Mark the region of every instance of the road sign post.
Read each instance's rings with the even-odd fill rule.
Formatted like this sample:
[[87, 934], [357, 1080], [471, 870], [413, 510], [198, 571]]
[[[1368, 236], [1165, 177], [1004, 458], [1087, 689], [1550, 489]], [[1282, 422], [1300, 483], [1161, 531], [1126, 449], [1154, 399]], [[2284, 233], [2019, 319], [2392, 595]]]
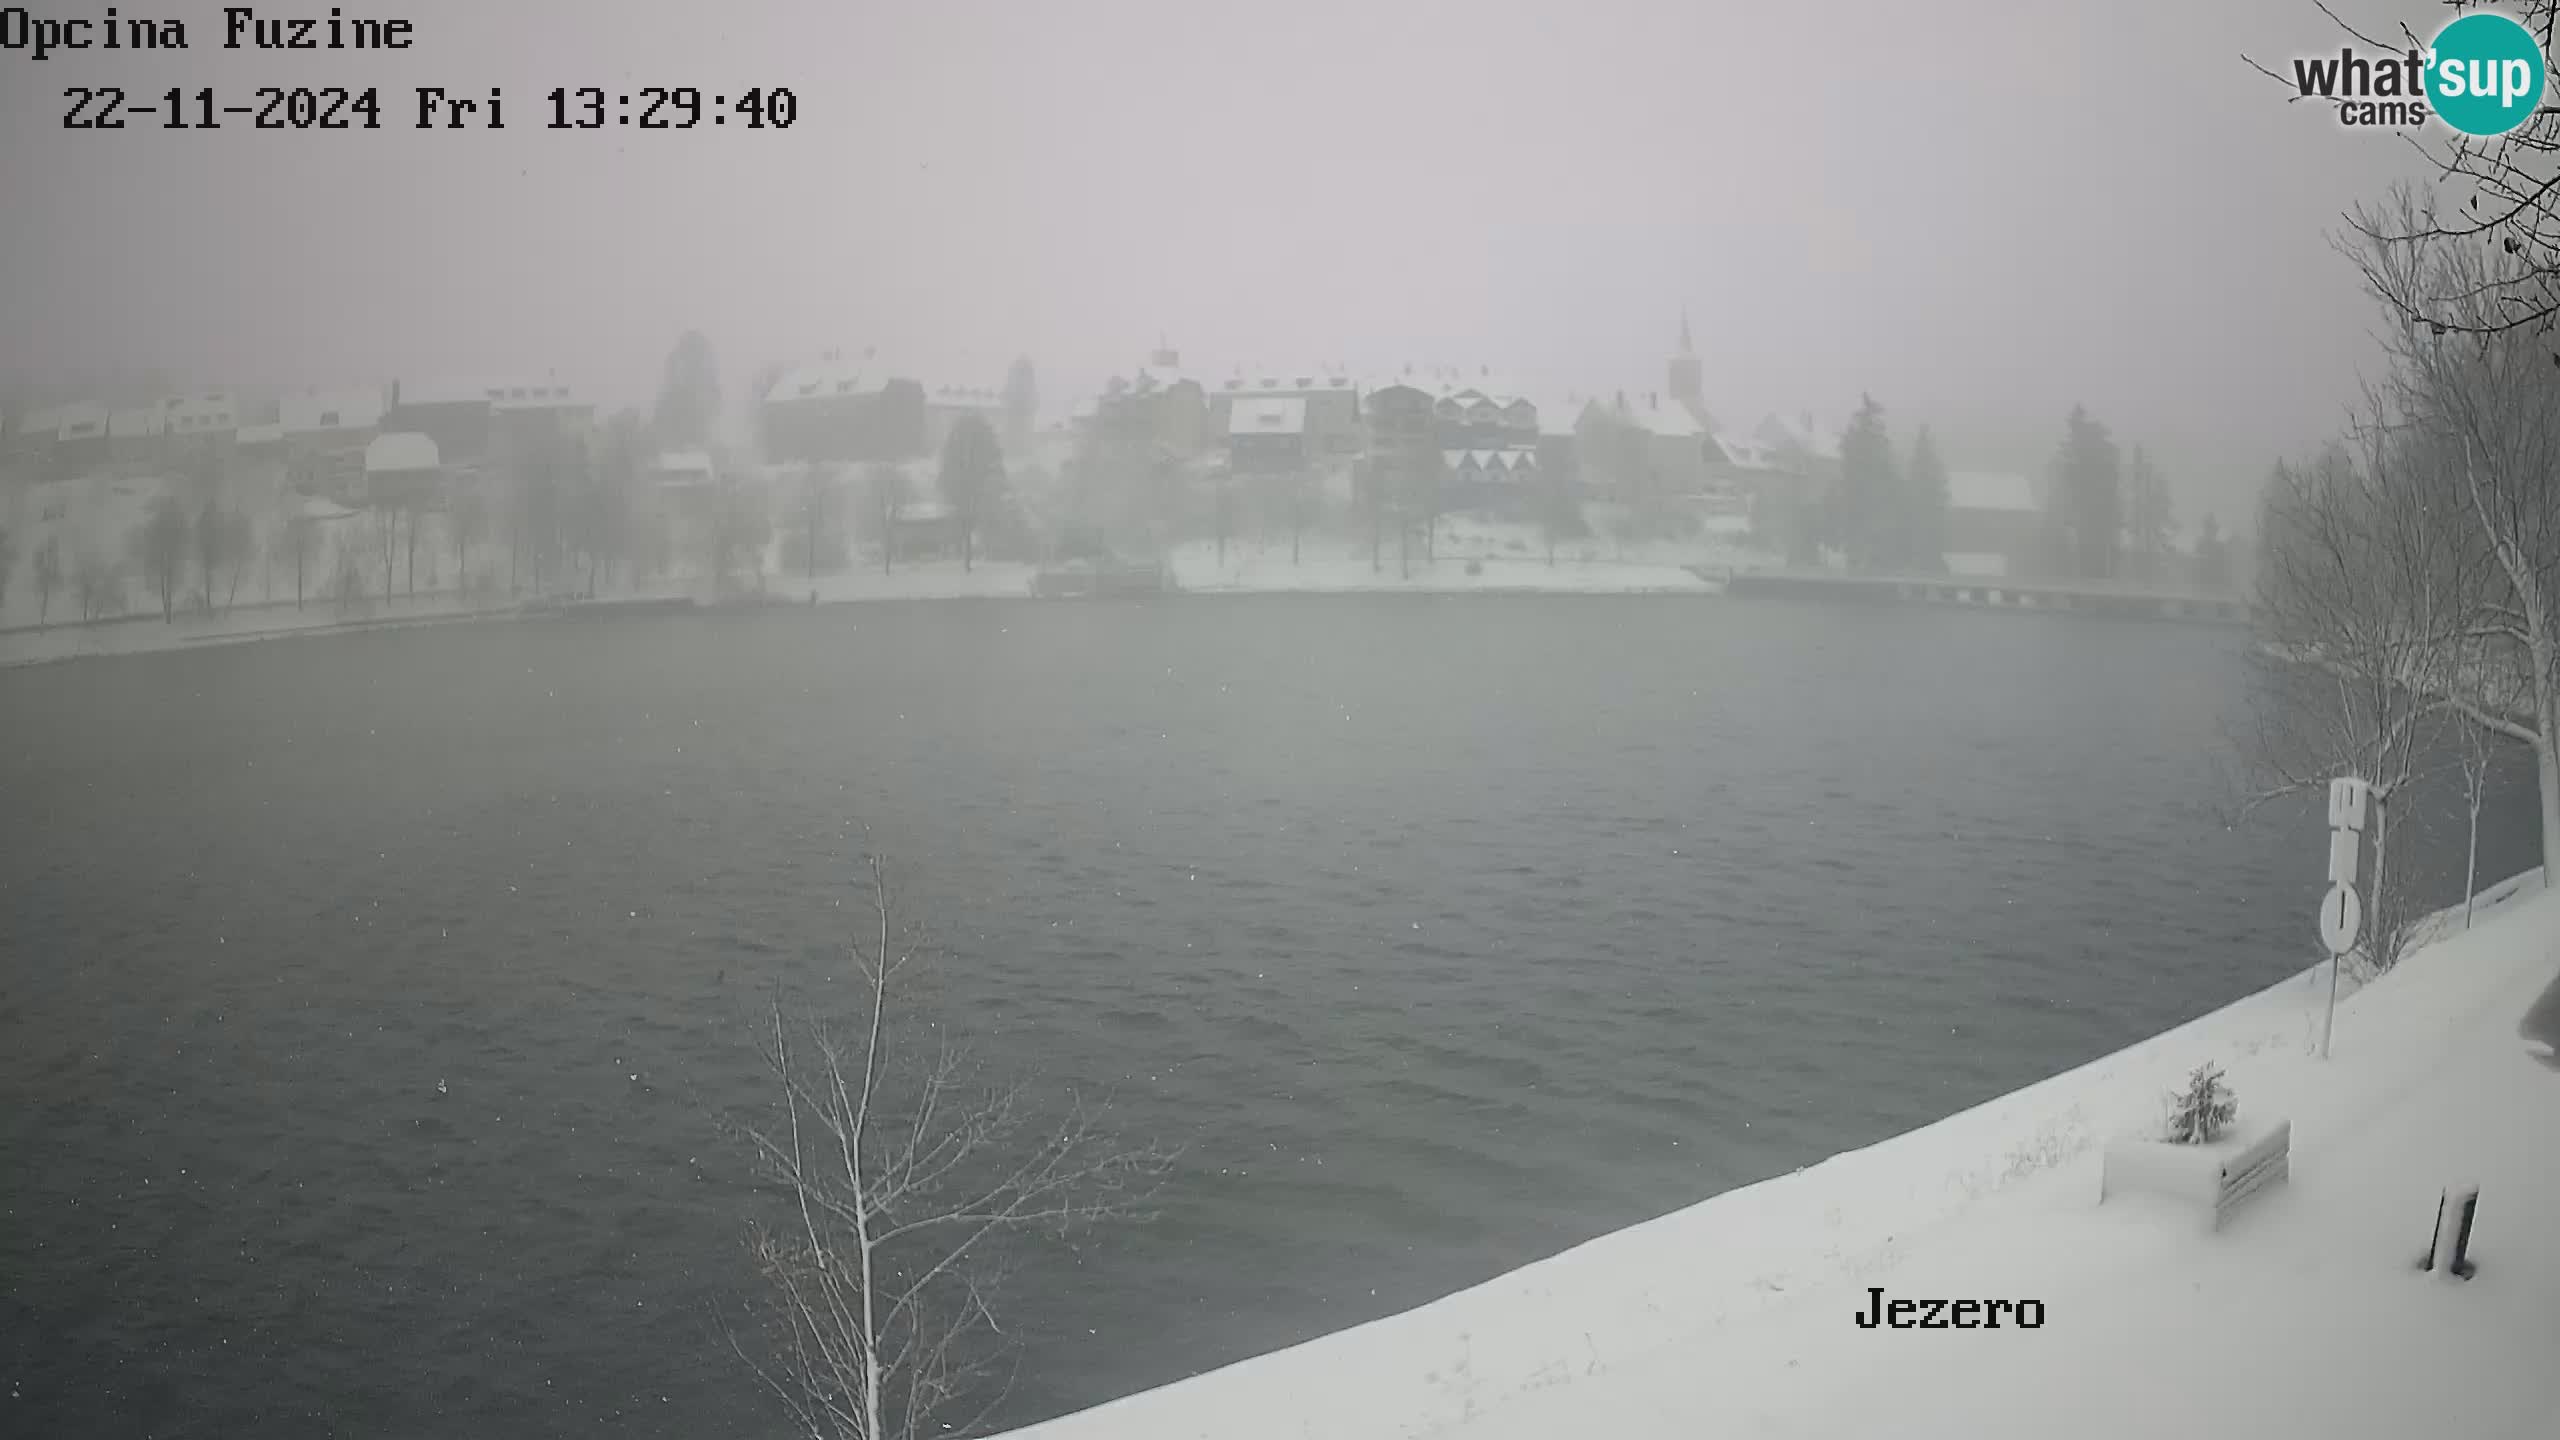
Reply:
[[2357, 941], [2361, 927], [2361, 901], [2355, 888], [2369, 786], [2365, 780], [2351, 776], [2332, 779], [2329, 795], [2328, 816], [2330, 827], [2328, 877], [2331, 886], [2321, 901], [2318, 918], [2322, 941], [2331, 954], [2330, 985], [2318, 1052], [2323, 1060], [2329, 1056], [2337, 994], [2339, 969]]

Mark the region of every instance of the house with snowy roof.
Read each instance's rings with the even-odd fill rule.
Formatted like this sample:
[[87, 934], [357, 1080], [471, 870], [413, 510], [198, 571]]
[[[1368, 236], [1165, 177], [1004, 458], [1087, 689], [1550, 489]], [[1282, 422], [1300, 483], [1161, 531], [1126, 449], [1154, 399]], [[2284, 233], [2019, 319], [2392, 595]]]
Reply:
[[282, 396], [279, 411], [284, 455], [296, 488], [305, 494], [321, 494], [344, 501], [361, 494], [365, 449], [379, 429], [385, 410], [386, 392], [376, 387], [309, 388]]
[[573, 387], [555, 380], [497, 386], [490, 399], [491, 450], [490, 463], [499, 467], [520, 464], [563, 464], [592, 449], [597, 435], [594, 401]]
[[281, 423], [267, 422], [239, 426], [233, 436], [233, 453], [245, 457], [264, 460], [282, 459], [284, 432]]
[[851, 463], [908, 459], [927, 453], [930, 437], [926, 391], [920, 382], [870, 351], [850, 361], [836, 351], [783, 372], [758, 399], [758, 414], [765, 458], [783, 462]]
[[1499, 447], [1470, 449], [1445, 449], [1440, 452], [1444, 502], [1451, 508], [1502, 507], [1518, 501], [1538, 482], [1542, 474], [1535, 447]]
[[485, 460], [490, 452], [495, 394], [504, 386], [479, 382], [453, 380], [395, 381], [384, 423], [387, 429], [426, 436], [436, 445], [443, 464], [471, 467]]
[[1659, 499], [1694, 499], [1715, 490], [1710, 463], [1711, 444], [1705, 424], [1687, 407], [1656, 392], [1647, 392], [1638, 403], [1631, 402], [1622, 409], [1623, 417], [1644, 435], [1648, 493]]
[[385, 431], [367, 443], [363, 461], [365, 501], [370, 505], [424, 508], [441, 500], [444, 468], [434, 439], [419, 432]]
[[1837, 480], [1839, 453], [1836, 438], [1826, 438], [1808, 414], [1791, 423], [1773, 414], [1749, 431], [1711, 429], [1706, 437], [1709, 485], [1715, 490], [1734, 496], [1749, 515], [1752, 531], [1762, 542], [1806, 563], [1814, 557], [1815, 514]]
[[1306, 395], [1271, 395], [1225, 396], [1226, 442], [1230, 470], [1237, 475], [1278, 475], [1304, 472], [1310, 462], [1309, 405]]
[[1239, 368], [1233, 376], [1218, 383], [1209, 393], [1210, 423], [1214, 432], [1233, 435], [1233, 416], [1240, 407], [1272, 399], [1294, 399], [1301, 402], [1307, 460], [1347, 461], [1363, 448], [1358, 382], [1339, 368], [1300, 366], [1291, 368]]
[[41, 479], [59, 474], [54, 465], [57, 440], [64, 423], [65, 406], [55, 405], [29, 409], [10, 422], [5, 435], [6, 458], [24, 474]]
[[1183, 461], [1202, 456], [1225, 437], [1212, 433], [1207, 387], [1182, 369], [1178, 351], [1160, 346], [1129, 378], [1113, 377], [1097, 400], [1090, 424], [1118, 431], [1125, 443], [1142, 443], [1159, 455]]
[[2042, 519], [2035, 482], [2025, 474], [1953, 469], [1948, 474], [1948, 505], [1945, 520], [1945, 564], [1951, 574], [2001, 578], [2020, 574], [2033, 562]]
[[38, 466], [49, 457], [58, 425], [54, 406], [31, 408], [8, 419], [5, 430], [0, 432], [0, 456], [23, 466]]
[[221, 459], [235, 449], [238, 424], [238, 409], [235, 397], [229, 391], [206, 391], [165, 401], [164, 430], [167, 456], [172, 463], [182, 464]]
[[288, 394], [280, 401], [280, 420], [288, 445], [334, 448], [352, 444], [359, 448], [376, 432], [385, 413], [385, 393], [376, 387], [345, 387], [332, 389], [308, 389]]
[[107, 462], [110, 452], [110, 414], [105, 406], [85, 401], [56, 407], [53, 412], [54, 436], [47, 458], [53, 474], [79, 474]]
[[108, 453], [111, 460], [124, 464], [142, 465], [155, 464], [163, 458], [166, 423], [164, 406], [156, 404], [116, 409], [110, 413], [108, 424]]

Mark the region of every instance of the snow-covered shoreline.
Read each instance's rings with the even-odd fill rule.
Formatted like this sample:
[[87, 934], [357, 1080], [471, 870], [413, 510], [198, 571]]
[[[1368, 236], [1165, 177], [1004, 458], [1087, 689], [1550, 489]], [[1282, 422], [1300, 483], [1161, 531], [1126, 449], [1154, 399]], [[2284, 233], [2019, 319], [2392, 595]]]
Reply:
[[[1680, 565], [1655, 563], [1479, 561], [1471, 574], [1465, 562], [1448, 559], [1410, 578], [1337, 561], [1306, 565], [1238, 563], [1224, 571], [1177, 556], [1175, 586], [1183, 596], [1297, 595], [1713, 595], [1721, 586]], [[515, 602], [478, 603], [447, 596], [400, 602], [351, 616], [318, 599], [299, 609], [284, 603], [262, 603], [208, 616], [185, 612], [166, 622], [154, 615], [0, 630], [0, 668], [103, 656], [155, 653], [204, 645], [464, 621], [524, 618], [526, 611]], [[1032, 598], [1036, 566], [986, 561], [964, 571], [957, 563], [937, 563], [890, 570], [854, 570], [809, 577], [769, 575], [764, 593], [768, 603], [821, 605]]]
[[[2538, 1217], [2560, 1212], [2560, 1085], [2528, 1058], [2515, 1024], [2560, 964], [2560, 899], [2542, 893], [2538, 870], [2489, 888], [2468, 934], [2455, 907], [2430, 921], [2435, 942], [2341, 1005], [2334, 1061], [2310, 1059], [2326, 967], [2308, 970], [2171, 1031], [1922, 1128], [1611, 1234], [1412, 1310], [1013, 1433], [1015, 1440], [1241, 1440], [1330, 1437], [1921, 1433], [2139, 1435], [2190, 1433], [2407, 1434], [2465, 1404], [2468, 1434], [2523, 1434], [2529, 1418], [2558, 1412], [2560, 1241]], [[2103, 1141], [2155, 1127], [2164, 1094], [2207, 1059], [2225, 1067], [2248, 1120], [2284, 1116], [2295, 1124], [2296, 1180], [2256, 1200], [2223, 1236], [2138, 1199], [2096, 1204]], [[1893, 1295], [2038, 1298], [2051, 1316], [2041, 1331], [1885, 1334], [1853, 1325], [1872, 1285]], [[2500, 1268], [2454, 1294], [2409, 1274], [2438, 1186], [2465, 1177], [2485, 1185], [2481, 1246]], [[2358, 1338], [2381, 1364], [2355, 1367]]]

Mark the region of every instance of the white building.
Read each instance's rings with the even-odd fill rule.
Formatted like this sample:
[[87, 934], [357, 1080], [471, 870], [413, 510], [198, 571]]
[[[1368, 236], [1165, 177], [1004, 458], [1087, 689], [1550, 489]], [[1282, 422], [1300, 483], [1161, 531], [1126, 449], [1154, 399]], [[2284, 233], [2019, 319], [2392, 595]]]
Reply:
[[2028, 476], [2004, 472], [1953, 470], [1949, 471], [1945, 564], [1951, 574], [1988, 578], [2009, 577], [2021, 573], [2031, 557], [2041, 517], [2034, 483]]

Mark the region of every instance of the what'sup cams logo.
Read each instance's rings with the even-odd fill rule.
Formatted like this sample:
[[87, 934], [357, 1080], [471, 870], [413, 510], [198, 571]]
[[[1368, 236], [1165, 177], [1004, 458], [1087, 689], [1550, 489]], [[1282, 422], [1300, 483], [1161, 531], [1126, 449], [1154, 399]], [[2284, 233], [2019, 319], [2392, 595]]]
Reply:
[[2291, 80], [2302, 98], [2334, 102], [2341, 124], [2360, 127], [2415, 127], [2434, 117], [2467, 137], [2495, 138], [2521, 127], [2540, 109], [2549, 86], [2546, 59], [2534, 35], [2524, 24], [2505, 14], [2485, 11], [2460, 16], [2440, 29], [2426, 49], [2366, 54], [2346, 46], [2334, 57], [2295, 58]]

